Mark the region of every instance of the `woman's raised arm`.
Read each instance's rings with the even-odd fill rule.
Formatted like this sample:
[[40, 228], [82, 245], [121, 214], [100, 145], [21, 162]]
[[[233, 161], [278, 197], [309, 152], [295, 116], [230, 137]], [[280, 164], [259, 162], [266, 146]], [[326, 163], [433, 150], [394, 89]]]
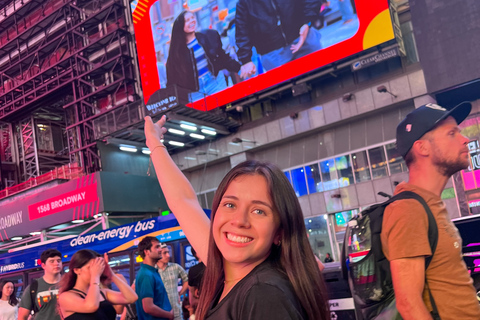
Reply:
[[191, 245], [194, 247], [199, 257], [207, 264], [208, 239], [209, 235], [210, 221], [199, 204], [197, 196], [190, 183], [168, 154], [166, 147], [162, 144], [161, 139], [167, 130], [163, 127], [166, 121], [165, 114], [158, 122], [154, 123], [148, 115], [145, 119], [145, 129], [146, 143], [151, 152], [151, 158], [160, 185], [169, 207], [173, 212]]

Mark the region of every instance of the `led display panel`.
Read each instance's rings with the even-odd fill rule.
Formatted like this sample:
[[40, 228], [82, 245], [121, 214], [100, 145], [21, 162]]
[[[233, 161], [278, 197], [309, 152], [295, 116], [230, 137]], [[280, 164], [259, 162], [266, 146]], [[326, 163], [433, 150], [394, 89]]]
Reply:
[[146, 106], [173, 106], [177, 103], [170, 92], [185, 92], [185, 104], [198, 110], [210, 110], [236, 101], [351, 55], [393, 39], [394, 35], [388, 0], [208, 0], [134, 0], [131, 5], [144, 98]]

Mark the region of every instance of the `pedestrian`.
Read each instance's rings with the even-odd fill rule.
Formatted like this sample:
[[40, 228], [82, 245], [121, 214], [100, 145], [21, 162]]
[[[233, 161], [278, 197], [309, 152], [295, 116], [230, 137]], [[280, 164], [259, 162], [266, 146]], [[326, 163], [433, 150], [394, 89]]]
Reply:
[[206, 266], [201, 262], [200, 263], [190, 268], [188, 274], [189, 279], [188, 282], [189, 295], [190, 315], [189, 320], [196, 320], [196, 312], [198, 305], [199, 299], [201, 294], [200, 289], [201, 291], [201, 285]]
[[32, 312], [35, 316], [35, 320], [61, 320], [56, 310], [58, 291], [57, 285], [61, 279], [62, 265], [62, 255], [57, 249], [48, 249], [41, 253], [40, 260], [41, 266], [44, 270], [44, 274], [40, 279], [35, 279], [26, 287], [21, 299], [19, 307], [18, 316], [18, 320], [27, 320]]
[[138, 247], [139, 254], [143, 260], [136, 276], [135, 285], [135, 289], [139, 298], [136, 303], [136, 307], [137, 315], [139, 320], [153, 320], [174, 319], [174, 312], [169, 301], [167, 292], [160, 276], [155, 266], [162, 256], [162, 251], [161, 244], [156, 237], [146, 236], [139, 242]]
[[[116, 311], [113, 305], [125, 305], [137, 301], [137, 296], [127, 283], [114, 274], [106, 261], [108, 261], [106, 254], [102, 258], [97, 252], [87, 249], [82, 249], [73, 254], [69, 264], [69, 271], [62, 276], [59, 286], [58, 309], [62, 319], [67, 320], [81, 320], [85, 319], [106, 320], [112, 320], [116, 319]], [[120, 291], [116, 291], [106, 288], [106, 283], [113, 283], [118, 287]]]
[[382, 248], [390, 264], [397, 308], [403, 319], [431, 319], [432, 305], [429, 290], [442, 320], [458, 319], [467, 320], [480, 320], [480, 308], [472, 281], [462, 257], [462, 241], [457, 230], [451, 221], [445, 205], [442, 200], [441, 194], [448, 180], [456, 172], [467, 168], [469, 164], [469, 150], [467, 146], [469, 140], [461, 134], [458, 125], [467, 117], [471, 110], [471, 103], [462, 103], [449, 111], [433, 103], [422, 106], [408, 114], [397, 127], [397, 149], [404, 159], [409, 170], [409, 181], [401, 183], [395, 188], [395, 195], [404, 191], [413, 191], [423, 198], [432, 212], [438, 227], [438, 243], [428, 268], [425, 271], [425, 258], [431, 256], [432, 252], [428, 236], [428, 219], [422, 204], [412, 199], [395, 201], [385, 209], [381, 236]]
[[18, 320], [18, 301], [16, 297], [16, 289], [13, 281], [9, 280], [2, 280], [0, 283], [0, 320]]
[[[171, 255], [169, 247], [165, 244], [161, 245], [162, 251], [162, 258], [157, 262], [158, 272], [160, 275], [168, 295], [169, 300], [174, 312], [174, 320], [182, 320], [180, 298], [187, 291], [188, 287], [188, 277], [186, 271], [179, 265], [175, 263], [170, 262]], [[180, 291], [178, 291], [178, 281], [180, 278], [182, 281], [182, 287]]]
[[326, 253], [326, 255], [324, 261], [325, 263], [329, 263], [334, 261], [330, 254], [331, 253]]
[[161, 141], [165, 128], [166, 117], [164, 115], [155, 125], [150, 117], [146, 117], [145, 130], [147, 145], [151, 151], [151, 158], [168, 205], [174, 213], [188, 239], [206, 265], [196, 319], [305, 319], [318, 320], [329, 319], [328, 304], [323, 280], [309, 243], [300, 205], [292, 187], [281, 170], [270, 164], [250, 161], [238, 165], [227, 174], [216, 191], [212, 206], [211, 223], [198, 202], [196, 194], [191, 185], [169, 156]]

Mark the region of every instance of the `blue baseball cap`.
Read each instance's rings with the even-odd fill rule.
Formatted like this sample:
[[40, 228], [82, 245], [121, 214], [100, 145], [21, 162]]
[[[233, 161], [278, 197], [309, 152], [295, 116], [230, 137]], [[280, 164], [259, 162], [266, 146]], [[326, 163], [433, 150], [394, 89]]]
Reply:
[[449, 110], [438, 105], [431, 103], [422, 106], [409, 113], [400, 123], [397, 127], [396, 140], [397, 138], [396, 145], [398, 151], [404, 158], [412, 147], [415, 141], [419, 140], [422, 136], [431, 130], [441, 121], [451, 116], [456, 120], [457, 124], [459, 124], [464, 121], [471, 111], [472, 106], [470, 102], [463, 102]]

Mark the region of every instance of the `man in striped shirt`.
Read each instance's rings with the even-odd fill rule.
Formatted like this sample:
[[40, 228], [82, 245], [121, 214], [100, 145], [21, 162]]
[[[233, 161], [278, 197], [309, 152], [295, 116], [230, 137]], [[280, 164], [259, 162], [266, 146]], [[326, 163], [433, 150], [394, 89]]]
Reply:
[[[162, 244], [162, 257], [157, 263], [158, 271], [161, 277], [168, 295], [169, 301], [173, 308], [174, 314], [174, 320], [182, 320], [180, 296], [184, 294], [188, 288], [188, 277], [186, 271], [178, 264], [169, 262], [170, 260], [170, 249], [166, 244]], [[178, 291], [178, 279], [182, 279], [182, 287], [180, 291]]]

